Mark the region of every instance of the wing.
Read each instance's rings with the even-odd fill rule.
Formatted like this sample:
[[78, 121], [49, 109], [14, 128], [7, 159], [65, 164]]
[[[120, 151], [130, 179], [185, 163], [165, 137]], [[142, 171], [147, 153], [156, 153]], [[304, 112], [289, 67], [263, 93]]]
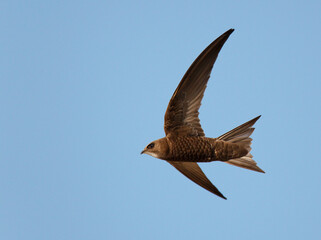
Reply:
[[166, 135], [175, 133], [174, 134], [182, 136], [203, 136], [205, 135], [200, 124], [198, 109], [199, 110], [206, 86], [212, 69], [218, 55], [225, 42], [234, 29], [230, 29], [213, 42], [197, 57], [183, 77], [172, 97], [166, 110], [164, 127]]
[[226, 198], [210, 181], [206, 176], [199, 166], [196, 162], [185, 162], [167, 161], [184, 175], [191, 180], [202, 187], [216, 195], [224, 199], [226, 199]]

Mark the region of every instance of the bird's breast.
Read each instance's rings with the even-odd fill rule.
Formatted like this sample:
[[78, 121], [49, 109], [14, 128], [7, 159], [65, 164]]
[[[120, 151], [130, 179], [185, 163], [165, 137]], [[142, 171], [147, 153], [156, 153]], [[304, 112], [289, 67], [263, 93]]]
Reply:
[[191, 161], [204, 162], [213, 161], [215, 158], [215, 154], [213, 142], [214, 139], [210, 139], [205, 137], [177, 137], [170, 141], [170, 152], [168, 160], [177, 161]]

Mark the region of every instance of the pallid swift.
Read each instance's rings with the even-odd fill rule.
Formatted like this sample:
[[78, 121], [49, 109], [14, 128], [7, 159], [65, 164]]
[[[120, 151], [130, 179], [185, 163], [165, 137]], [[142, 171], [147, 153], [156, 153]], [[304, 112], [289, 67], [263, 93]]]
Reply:
[[154, 141], [147, 145], [141, 153], [144, 153], [167, 161], [185, 176], [207, 190], [220, 197], [226, 199], [224, 195], [215, 187], [202, 171], [197, 162], [201, 162], [222, 161], [240, 167], [264, 173], [264, 171], [258, 167], [251, 154], [251, 140], [250, 136], [254, 130], [253, 126], [260, 116], [253, 119], [216, 138], [210, 138], [206, 137], [200, 124], [199, 113], [198, 111], [214, 64], [219, 53], [224, 44], [234, 29], [230, 29], [220, 36], [213, 42], [197, 57], [183, 77], [171, 99], [166, 110], [164, 128], [166, 136], [165, 137]]

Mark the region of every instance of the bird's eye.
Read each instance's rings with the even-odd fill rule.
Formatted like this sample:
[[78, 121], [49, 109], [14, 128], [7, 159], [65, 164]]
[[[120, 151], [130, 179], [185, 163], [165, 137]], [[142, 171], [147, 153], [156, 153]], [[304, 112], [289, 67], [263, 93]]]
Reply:
[[147, 147], [148, 149], [152, 149], [154, 147], [154, 143], [150, 143]]

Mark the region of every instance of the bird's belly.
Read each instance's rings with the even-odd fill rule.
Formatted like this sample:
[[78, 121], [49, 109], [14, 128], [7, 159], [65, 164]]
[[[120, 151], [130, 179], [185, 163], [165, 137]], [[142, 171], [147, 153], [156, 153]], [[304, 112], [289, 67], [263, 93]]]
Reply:
[[174, 142], [171, 147], [171, 155], [169, 160], [176, 161], [182, 161], [203, 162], [207, 162], [215, 160], [215, 152], [213, 147], [211, 143], [204, 138], [198, 138], [195, 137], [191, 138], [181, 138]]

